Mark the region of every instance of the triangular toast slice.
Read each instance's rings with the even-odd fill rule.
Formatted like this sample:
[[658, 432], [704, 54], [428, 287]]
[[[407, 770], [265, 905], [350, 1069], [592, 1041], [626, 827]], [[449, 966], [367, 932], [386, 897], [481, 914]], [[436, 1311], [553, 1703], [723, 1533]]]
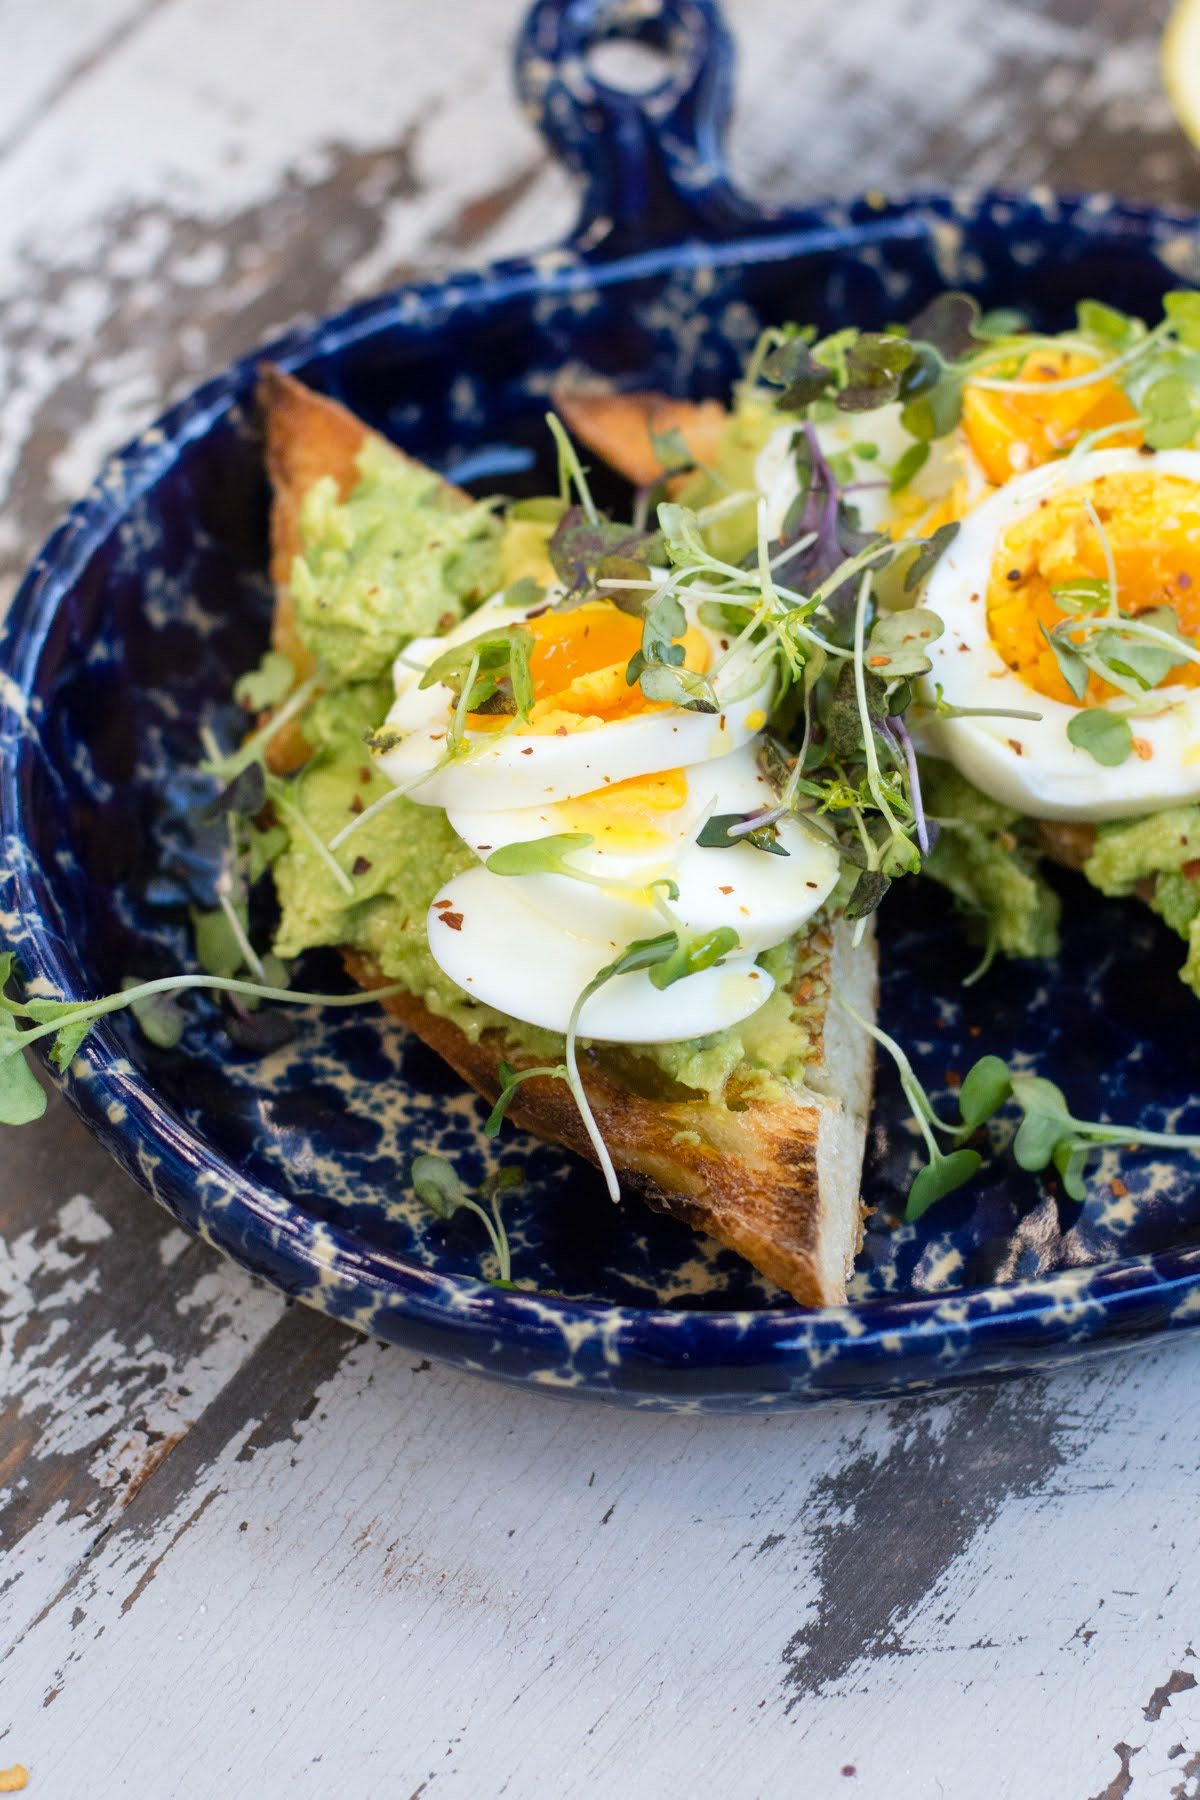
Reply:
[[[746, 1257], [761, 1272], [805, 1305], [841, 1304], [861, 1234], [860, 1178], [873, 1071], [872, 1040], [831, 998], [834, 985], [862, 1017], [874, 1017], [877, 963], [871, 933], [854, 945], [852, 928], [836, 918], [816, 923], [798, 953], [795, 997], [804, 1007], [813, 1052], [803, 1084], [778, 1098], [731, 1105], [705, 1096], [649, 1097], [622, 1074], [622, 1059], [600, 1048], [580, 1054], [581, 1075], [598, 1125], [625, 1186]], [[303, 494], [320, 476], [333, 476], [344, 495], [354, 486], [356, 457], [368, 431], [352, 414], [276, 369], [265, 369], [260, 388], [273, 493], [272, 568], [277, 594], [274, 642], [291, 655], [297, 645], [287, 586], [298, 545], [298, 519]], [[386, 1007], [490, 1100], [498, 1094], [500, 1060], [522, 1064], [502, 1031], [485, 1031], [474, 1044], [455, 1024], [430, 1012], [417, 997], [389, 996]], [[510, 1113], [514, 1124], [594, 1160], [591, 1146], [568, 1090], [558, 1081], [535, 1079], [521, 1085]], [[344, 959], [351, 975], [366, 987], [384, 979], [370, 960], [351, 950]], [[736, 1072], [727, 1091], [736, 1098]]]

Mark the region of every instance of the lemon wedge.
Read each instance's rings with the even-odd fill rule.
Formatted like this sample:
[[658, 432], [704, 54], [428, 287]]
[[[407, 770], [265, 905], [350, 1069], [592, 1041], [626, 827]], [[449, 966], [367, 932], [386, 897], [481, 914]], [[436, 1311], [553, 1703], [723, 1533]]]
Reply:
[[1162, 45], [1162, 73], [1167, 94], [1185, 132], [1194, 144], [1200, 149], [1200, 0], [1177, 0], [1165, 30]]

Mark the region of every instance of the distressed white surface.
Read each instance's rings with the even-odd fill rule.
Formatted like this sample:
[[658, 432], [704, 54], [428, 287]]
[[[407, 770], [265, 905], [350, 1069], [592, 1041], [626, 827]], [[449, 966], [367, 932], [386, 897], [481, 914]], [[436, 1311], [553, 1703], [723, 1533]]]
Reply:
[[[170, 1227], [54, 1107], [9, 1157], [0, 1189], [7, 1229], [0, 1266], [0, 1761], [26, 1763], [37, 1800], [351, 1794], [358, 1796], [839, 1796], [871, 1800], [1200, 1800], [1197, 1346], [1183, 1342], [1001, 1389], [934, 1401], [755, 1421], [686, 1421], [571, 1407], [420, 1366], [285, 1305]], [[411, 269], [527, 248], [563, 233], [573, 202], [510, 98], [508, 56], [517, 0], [343, 0], [337, 8], [245, 0], [0, 0], [0, 595], [97, 459], [189, 383], [297, 315], [340, 304]], [[743, 180], [780, 198], [964, 177], [1104, 186], [1196, 203], [1200, 162], [1173, 130], [1155, 81], [1157, 5], [973, 0], [735, 0], [743, 63], [733, 158]]]
[[[1178, 1795], [1200, 1733], [1192, 1635], [1200, 1606], [1200, 1564], [1194, 1552], [1197, 1416], [1146, 1432], [1164, 1388], [1194, 1381], [1194, 1353], [1174, 1348], [1042, 1383], [915, 1406], [719, 1424], [585, 1411], [475, 1384], [365, 1344], [348, 1350], [306, 1423], [245, 1459], [246, 1419], [147, 1534], [131, 1508], [50, 1615], [26, 1635], [4, 1668], [4, 1699], [15, 1726], [0, 1747], [38, 1769], [38, 1792], [68, 1795], [103, 1733], [128, 1792], [168, 1797], [310, 1793], [489, 1795], [685, 1794], [1086, 1796], [1101, 1792], [1120, 1763], [1113, 1744], [1134, 1746], [1138, 1796]], [[819, 1609], [833, 1604], [869, 1634], [856, 1656]], [[989, 1462], [1002, 1464], [1003, 1486], [973, 1530], [970, 1500], [988, 1488]], [[942, 1555], [929, 1560], [923, 1516], [954, 1515]], [[806, 1666], [795, 1636], [807, 1629], [830, 1674]], [[1130, 1451], [1132, 1433], [1155, 1452], [1153, 1483]], [[890, 1491], [907, 1460], [925, 1488]], [[1152, 1721], [1153, 1695], [1174, 1677], [1178, 1690]], [[880, 1585], [898, 1588], [893, 1613], [871, 1598]]]

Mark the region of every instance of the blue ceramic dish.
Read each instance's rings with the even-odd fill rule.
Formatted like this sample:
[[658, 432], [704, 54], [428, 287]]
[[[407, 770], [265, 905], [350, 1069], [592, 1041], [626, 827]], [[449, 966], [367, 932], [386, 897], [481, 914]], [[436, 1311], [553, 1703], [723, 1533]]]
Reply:
[[[876, 1396], [992, 1377], [1200, 1321], [1200, 1201], [1190, 1164], [1127, 1160], [1121, 1198], [1101, 1178], [1081, 1209], [1004, 1163], [914, 1227], [896, 1224], [913, 1144], [899, 1093], [883, 1069], [865, 1178], [872, 1215], [850, 1307], [800, 1311], [732, 1257], [636, 1206], [613, 1208], [590, 1172], [556, 1150], [510, 1136], [501, 1156], [527, 1165], [527, 1187], [508, 1210], [518, 1279], [541, 1293], [500, 1291], [477, 1280], [481, 1243], [472, 1226], [433, 1221], [406, 1195], [406, 1164], [418, 1149], [440, 1150], [482, 1173], [481, 1107], [425, 1049], [368, 1012], [304, 1016], [299, 1037], [262, 1060], [231, 1047], [214, 1006], [196, 1000], [180, 1047], [157, 1051], [123, 1018], [96, 1028], [64, 1082], [71, 1103], [119, 1161], [181, 1221], [277, 1287], [379, 1336], [497, 1377], [650, 1406], [760, 1409], [833, 1396]], [[667, 52], [672, 73], [637, 99], [598, 84], [586, 54], [605, 22], [596, 0], [542, 0], [526, 24], [517, 55], [522, 96], [586, 186], [583, 223], [564, 248], [366, 303], [263, 351], [447, 472], [493, 485], [536, 487], [546, 383], [569, 362], [678, 394], [724, 394], [763, 320], [883, 325], [952, 285], [1062, 327], [1083, 294], [1153, 315], [1164, 289], [1200, 275], [1200, 242], [1193, 217], [1043, 193], [870, 198], [782, 215], [753, 210], [729, 188], [719, 153], [731, 85], [731, 47], [711, 0], [663, 0], [659, 18], [629, 26]], [[203, 895], [213, 871], [181, 829], [201, 723], [220, 712], [234, 676], [256, 659], [267, 638], [266, 486], [253, 402], [254, 356], [171, 411], [111, 463], [34, 562], [10, 614], [0, 670], [5, 931], [29, 976], [55, 992], [82, 997], [188, 961], [187, 902]], [[998, 968], [966, 993], [958, 983], [970, 964], [938, 893], [914, 883], [884, 914], [883, 1016], [935, 1091], [986, 1047], [1027, 1054], [1066, 1084], [1077, 1107], [1197, 1128], [1195, 1002], [1175, 979], [1180, 947], [1147, 915], [1064, 884], [1071, 927], [1058, 965]], [[307, 985], [339, 978], [317, 958]]]

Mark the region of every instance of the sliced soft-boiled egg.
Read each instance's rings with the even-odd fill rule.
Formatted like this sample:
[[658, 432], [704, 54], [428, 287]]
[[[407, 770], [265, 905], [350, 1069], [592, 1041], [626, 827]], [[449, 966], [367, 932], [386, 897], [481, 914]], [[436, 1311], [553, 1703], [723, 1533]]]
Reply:
[[666, 897], [668, 880], [677, 891], [669, 910], [690, 931], [699, 936], [723, 926], [737, 931], [743, 950], [757, 953], [789, 937], [821, 907], [837, 882], [839, 866], [837, 847], [815, 827], [790, 818], [780, 822], [772, 851], [744, 842], [711, 848], [695, 842], [700, 827], [712, 817], [749, 819], [769, 811], [777, 797], [771, 783], [759, 769], [753, 744], [725, 756], [696, 766], [632, 780], [558, 805], [505, 811], [447, 814], [452, 827], [482, 860], [511, 845], [564, 835], [591, 836], [592, 844], [572, 847], [566, 861], [581, 876], [545, 873], [504, 876], [527, 905], [561, 927], [624, 942], [665, 929], [654, 895]]
[[[592, 792], [605, 786], [722, 756], [748, 741], [765, 720], [774, 689], [770, 647], [744, 645], [727, 655], [728, 641], [699, 621], [694, 604], [679, 594], [689, 621], [683, 644], [686, 669], [713, 677], [719, 712], [701, 712], [650, 699], [626, 677], [630, 660], [642, 645], [642, 622], [604, 598], [567, 609], [506, 607], [498, 596], [444, 637], [413, 640], [395, 666], [396, 698], [384, 726], [397, 740], [378, 756], [383, 773], [421, 802], [476, 811], [540, 806]], [[439, 683], [421, 688], [423, 673], [449, 649], [466, 644], [506, 624], [523, 624], [534, 638], [530, 667], [535, 702], [529, 720], [469, 714], [462, 752], [447, 759], [447, 743], [455, 702], [451, 689]]]
[[[627, 938], [605, 941], [562, 928], [548, 931], [545, 916], [523, 901], [518, 884], [476, 866], [443, 886], [426, 919], [430, 948], [441, 969], [470, 996], [515, 1019], [556, 1032], [565, 1032], [575, 1003], [586, 986], [627, 947]], [[580, 1037], [631, 1044], [649, 1044], [698, 1038], [736, 1025], [758, 1009], [773, 991], [774, 981], [749, 954], [738, 953], [722, 963], [690, 975], [661, 990], [652, 985], [648, 971], [632, 971], [607, 981], [583, 1006], [578, 1027]]]
[[[1078, 581], [1108, 581], [1111, 560], [1120, 611], [1133, 617], [1159, 605], [1171, 607], [1185, 638], [1200, 633], [1200, 451], [1152, 452], [1117, 449], [1073, 455], [1009, 481], [969, 515], [931, 574], [924, 603], [944, 621], [945, 633], [928, 648], [933, 664], [924, 696], [933, 701], [937, 687], [951, 706], [1039, 714], [1036, 719], [1001, 716], [933, 719], [924, 730], [927, 747], [950, 760], [984, 792], [1032, 817], [1094, 821], [1132, 815], [1200, 796], [1200, 668], [1182, 656], [1149, 691], [1131, 700], [1092, 673], [1082, 700], [1075, 699], [1047, 637], [1066, 616], [1054, 593]], [[1114, 766], [1105, 766], [1066, 732], [1086, 706], [1125, 716], [1132, 736], [1132, 752]]]

